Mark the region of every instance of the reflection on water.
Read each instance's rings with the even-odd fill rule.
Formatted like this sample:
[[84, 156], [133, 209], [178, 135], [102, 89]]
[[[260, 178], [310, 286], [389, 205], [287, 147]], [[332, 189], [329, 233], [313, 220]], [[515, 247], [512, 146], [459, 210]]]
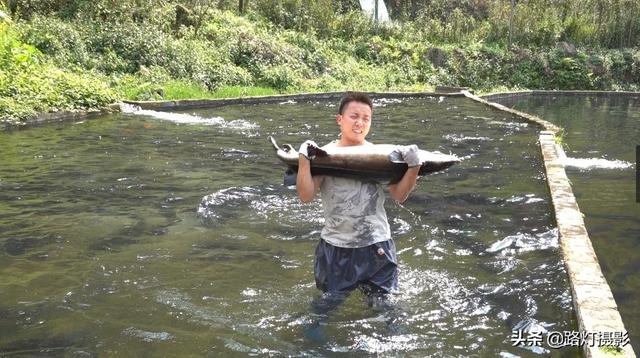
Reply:
[[[29, 130], [0, 134], [0, 234], [0, 275], [0, 351], [7, 355], [74, 356], [314, 356], [387, 354], [403, 356], [535, 356], [547, 353], [548, 347], [521, 348], [510, 345], [511, 330], [556, 331], [576, 329], [567, 277], [562, 264], [534, 129], [513, 118], [463, 99], [443, 98], [378, 100], [369, 140], [375, 143], [418, 144], [421, 148], [456, 154], [466, 160], [444, 172], [421, 179], [415, 193], [402, 205], [386, 202], [400, 263], [400, 293], [387, 299], [369, 299], [359, 291], [337, 301], [323, 300], [313, 281], [313, 253], [323, 222], [320, 202], [300, 204], [294, 189], [281, 186], [284, 168], [274, 154], [267, 136], [294, 144], [310, 138], [321, 144], [336, 138], [335, 103], [320, 102], [238, 106], [196, 110], [183, 113], [137, 111], [71, 124], [55, 124]], [[574, 356], [577, 351], [566, 348], [552, 354]]]

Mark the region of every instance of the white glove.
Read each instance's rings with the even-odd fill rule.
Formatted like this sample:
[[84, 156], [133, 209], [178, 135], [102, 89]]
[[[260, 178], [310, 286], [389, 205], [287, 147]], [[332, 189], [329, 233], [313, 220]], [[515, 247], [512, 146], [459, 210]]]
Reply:
[[417, 166], [421, 164], [419, 157], [419, 148], [414, 143], [413, 145], [403, 146], [399, 146], [399, 150], [402, 156], [402, 159], [407, 163], [408, 167], [413, 167]]
[[309, 147], [314, 147], [318, 148], [318, 146], [314, 141], [310, 140], [306, 140], [300, 147], [298, 151], [298, 153], [303, 155], [307, 160], [313, 159], [314, 156], [309, 155]]

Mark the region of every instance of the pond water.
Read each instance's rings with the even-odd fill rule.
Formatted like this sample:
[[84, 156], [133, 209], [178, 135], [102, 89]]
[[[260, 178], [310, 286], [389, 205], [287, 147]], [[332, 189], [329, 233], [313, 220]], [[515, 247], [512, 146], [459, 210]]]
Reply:
[[589, 96], [540, 96], [498, 101], [519, 110], [539, 116], [564, 128], [566, 132], [564, 139], [566, 156], [566, 170], [579, 206], [585, 217], [585, 223], [605, 277], [610, 285], [626, 328], [629, 332], [632, 346], [636, 352], [640, 351], [640, 277], [640, 206], [635, 200], [635, 147], [640, 144], [640, 96], [619, 97]]
[[322, 144], [336, 138], [335, 103], [316, 102], [234, 106], [169, 113], [146, 111], [115, 114], [73, 123], [51, 124], [22, 131], [0, 132], [0, 353], [9, 356], [360, 356], [383, 355], [429, 357], [487, 356], [524, 357], [545, 355], [573, 357], [580, 353], [576, 348], [514, 347], [511, 341], [512, 330], [543, 331], [577, 330], [567, 276], [562, 263], [537, 137], [538, 129], [518, 119], [463, 98], [377, 99], [369, 140], [375, 143], [418, 144], [422, 149], [454, 153], [465, 160], [447, 171], [422, 178], [415, 192], [403, 206], [388, 198], [386, 206], [400, 261], [399, 292], [385, 305], [369, 306], [358, 291], [327, 316], [318, 315], [312, 307], [319, 294], [313, 279], [313, 253], [322, 226], [321, 203], [300, 204], [294, 189], [282, 185], [284, 171], [267, 138], [297, 145], [309, 137]]

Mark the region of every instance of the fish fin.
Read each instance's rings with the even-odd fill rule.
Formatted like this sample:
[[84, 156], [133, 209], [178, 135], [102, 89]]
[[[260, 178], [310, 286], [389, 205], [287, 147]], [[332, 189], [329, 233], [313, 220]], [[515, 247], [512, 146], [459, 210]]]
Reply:
[[283, 184], [288, 187], [289, 186], [296, 186], [297, 172], [295, 171], [291, 168], [290, 168], [285, 172], [284, 177]]
[[271, 136], [268, 137], [268, 138], [271, 142], [275, 150], [277, 151], [281, 148], [279, 148], [277, 143], [275, 139]]
[[324, 150], [319, 147], [313, 145], [309, 145], [308, 150], [308, 152], [309, 158], [314, 159], [312, 158], [319, 157], [324, 157], [328, 156], [328, 153]]
[[284, 144], [283, 147], [283, 151], [287, 153], [289, 153], [291, 151], [295, 151], [295, 150], [292, 145], [288, 144]]
[[396, 147], [389, 155], [388, 157], [390, 162], [395, 163], [405, 163], [405, 162], [402, 157], [402, 155], [399, 148]]

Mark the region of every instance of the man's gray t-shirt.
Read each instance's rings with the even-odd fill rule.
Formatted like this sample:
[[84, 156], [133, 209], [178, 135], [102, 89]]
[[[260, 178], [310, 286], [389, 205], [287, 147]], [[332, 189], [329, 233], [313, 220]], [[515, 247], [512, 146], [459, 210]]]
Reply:
[[330, 244], [334, 246], [352, 248], [364, 247], [375, 243], [385, 241], [391, 238], [389, 225], [384, 207], [385, 195], [383, 188], [379, 183], [362, 181], [353, 179], [329, 176], [324, 176], [320, 188], [325, 220], [324, 228], [321, 233], [321, 237]]

